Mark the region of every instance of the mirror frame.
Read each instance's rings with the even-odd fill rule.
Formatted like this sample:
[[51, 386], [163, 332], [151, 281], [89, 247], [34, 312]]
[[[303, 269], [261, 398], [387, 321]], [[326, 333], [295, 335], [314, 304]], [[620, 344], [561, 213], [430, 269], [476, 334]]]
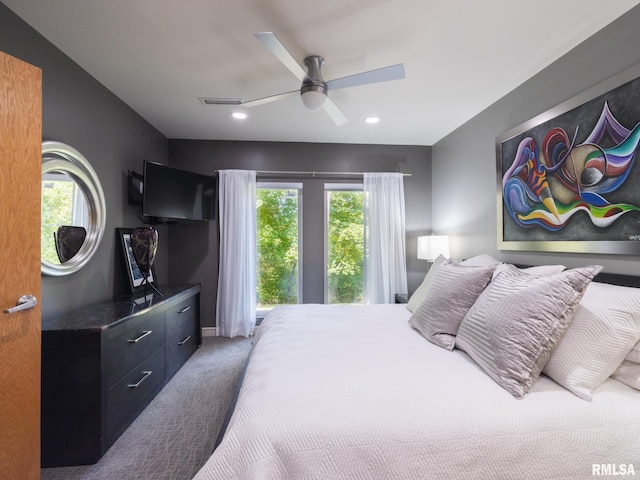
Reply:
[[102, 187], [96, 172], [84, 156], [74, 148], [64, 143], [53, 141], [44, 141], [42, 145], [42, 176], [48, 173], [64, 173], [73, 179], [82, 191], [88, 204], [88, 222], [86, 238], [76, 255], [63, 264], [57, 264], [41, 259], [41, 273], [50, 276], [62, 276], [71, 274], [79, 270], [87, 264], [96, 252], [104, 235], [106, 224], [106, 202]]

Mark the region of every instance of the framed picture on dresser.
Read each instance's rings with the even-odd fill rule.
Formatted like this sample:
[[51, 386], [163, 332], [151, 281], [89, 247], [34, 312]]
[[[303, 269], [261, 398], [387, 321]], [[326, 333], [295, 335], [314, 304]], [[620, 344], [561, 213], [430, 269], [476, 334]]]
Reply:
[[[117, 228], [116, 231], [120, 246], [131, 293], [134, 293], [135, 289], [143, 283], [144, 276], [137, 263], [134, 256], [132, 246], [131, 236], [133, 229], [129, 228]], [[156, 280], [155, 270], [153, 265], [150, 270], [148, 279], [149, 283], [154, 284]]]

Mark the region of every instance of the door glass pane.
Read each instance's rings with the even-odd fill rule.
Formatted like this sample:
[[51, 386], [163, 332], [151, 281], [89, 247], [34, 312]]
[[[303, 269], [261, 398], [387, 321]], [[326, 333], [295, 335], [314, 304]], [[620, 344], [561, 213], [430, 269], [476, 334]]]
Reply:
[[295, 188], [262, 188], [258, 187], [257, 192], [257, 291], [258, 310], [270, 309], [278, 305], [299, 303], [299, 267], [298, 263], [299, 227], [299, 190]]
[[358, 304], [363, 303], [364, 293], [364, 236], [363, 191], [327, 191], [327, 291], [327, 301], [331, 304]]

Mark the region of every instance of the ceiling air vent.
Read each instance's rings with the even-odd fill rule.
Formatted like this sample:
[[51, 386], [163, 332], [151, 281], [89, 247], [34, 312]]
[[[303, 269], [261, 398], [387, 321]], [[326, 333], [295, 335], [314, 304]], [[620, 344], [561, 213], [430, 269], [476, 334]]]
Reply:
[[206, 105], [240, 105], [243, 101], [239, 98], [225, 98], [203, 97], [199, 97], [200, 102]]

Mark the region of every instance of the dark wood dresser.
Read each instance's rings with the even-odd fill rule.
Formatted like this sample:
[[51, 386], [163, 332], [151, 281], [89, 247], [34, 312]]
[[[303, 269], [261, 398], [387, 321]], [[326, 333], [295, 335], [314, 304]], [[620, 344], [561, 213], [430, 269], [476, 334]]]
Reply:
[[200, 311], [200, 285], [159, 285], [162, 297], [150, 289], [143, 295], [130, 296], [77, 310], [60, 317], [44, 321], [42, 325], [42, 404], [41, 410], [42, 466], [47, 467], [96, 463], [201, 344]]

